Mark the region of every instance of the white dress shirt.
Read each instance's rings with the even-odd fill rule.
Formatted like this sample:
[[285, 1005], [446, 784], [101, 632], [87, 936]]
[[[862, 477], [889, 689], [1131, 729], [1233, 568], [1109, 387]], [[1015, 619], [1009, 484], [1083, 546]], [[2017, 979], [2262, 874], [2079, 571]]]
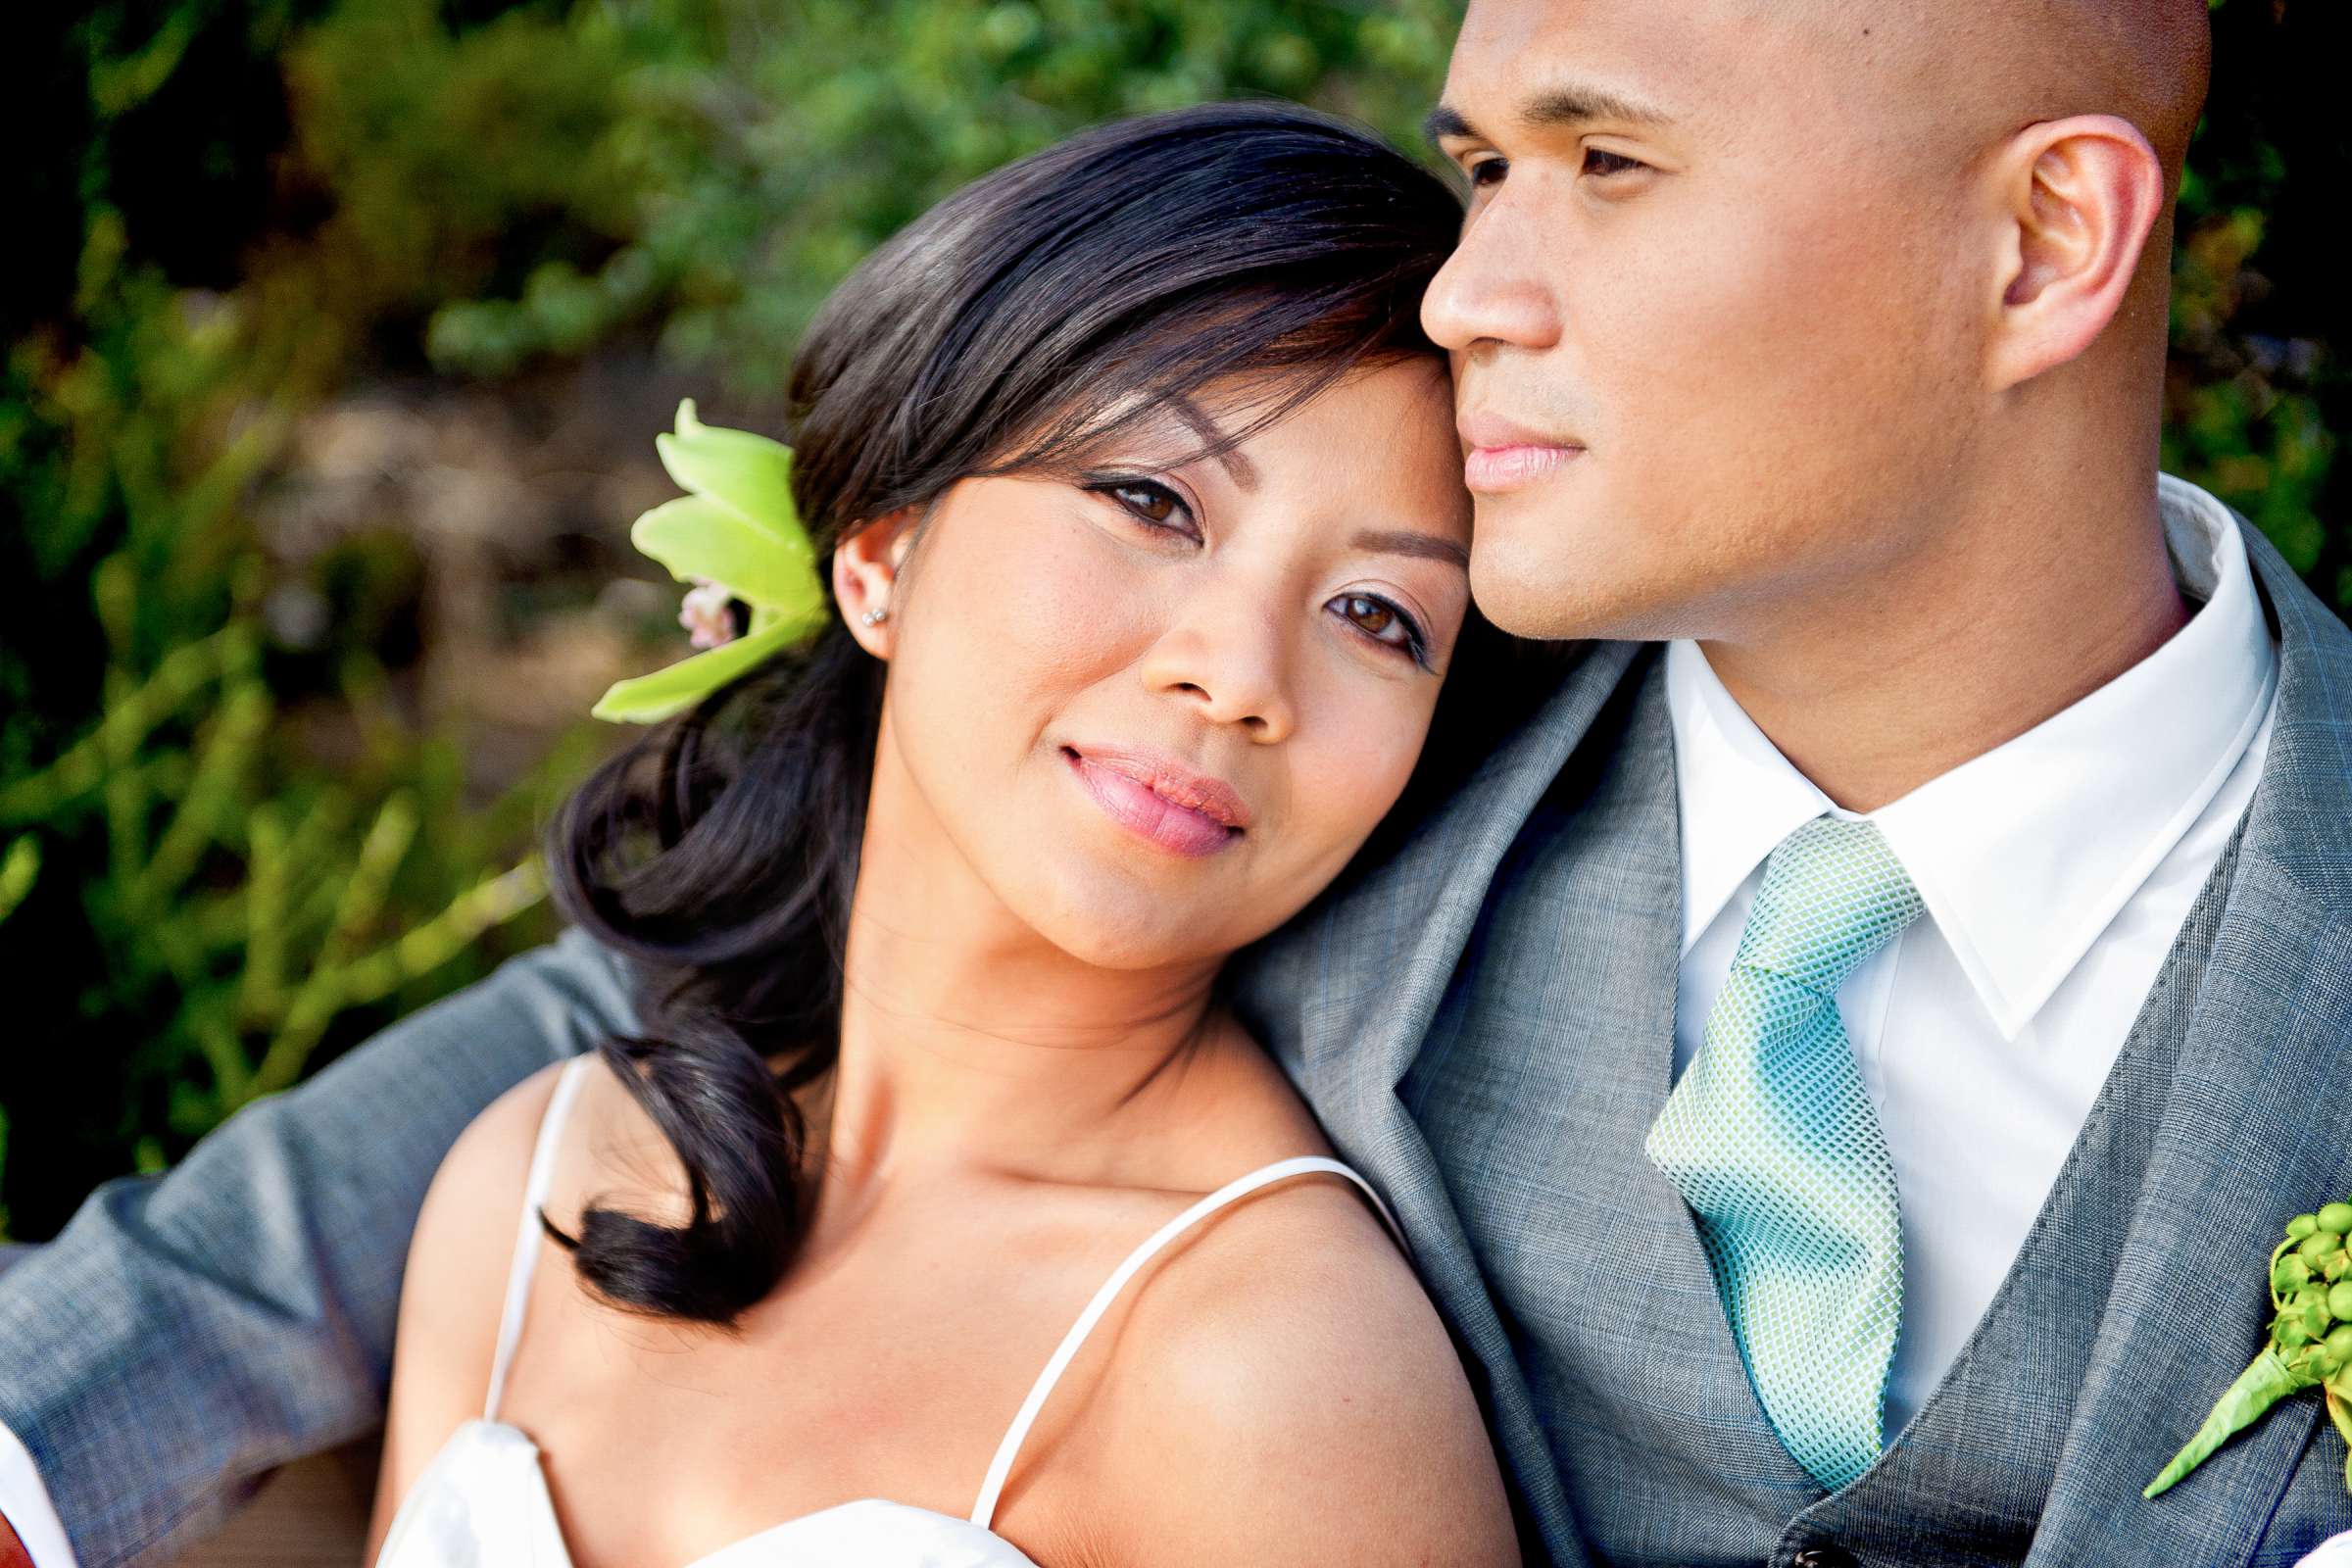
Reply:
[[5, 1518], [37, 1568], [77, 1568], [76, 1559], [45, 1487], [27, 1450], [13, 1433], [0, 1424], [0, 1518]]
[[[1895, 1434], [1939, 1383], [2011, 1267], [2202, 888], [2255, 789], [2270, 734], [2278, 664], [2236, 523], [2225, 508], [2194, 486], [2164, 476], [2158, 494], [2176, 577], [2197, 608], [2187, 625], [2133, 668], [2033, 729], [1870, 813], [1919, 891], [1927, 912], [1845, 980], [1837, 1002], [1896, 1169], [1903, 1249], [1904, 1311], [1887, 1386], [1886, 1431]], [[1682, 821], [1684, 926], [1676, 1020], [1677, 1077], [1700, 1048], [1706, 1016], [1728, 972], [1770, 853], [1794, 829], [1825, 813], [1852, 820], [1789, 763], [1731, 698], [1695, 643], [1676, 642], [1665, 656]]]

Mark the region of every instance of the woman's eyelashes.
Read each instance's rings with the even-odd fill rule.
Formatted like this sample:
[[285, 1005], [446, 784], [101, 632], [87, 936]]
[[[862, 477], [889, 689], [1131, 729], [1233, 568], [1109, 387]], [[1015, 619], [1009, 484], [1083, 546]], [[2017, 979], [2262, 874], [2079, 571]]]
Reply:
[[1416, 619], [1396, 603], [1377, 595], [1357, 592], [1338, 595], [1326, 606], [1369, 640], [1403, 654], [1425, 670], [1431, 670], [1427, 634]]
[[1199, 537], [1191, 507], [1179, 493], [1167, 485], [1152, 479], [1129, 476], [1108, 476], [1089, 481], [1084, 487], [1090, 492], [1105, 497], [1146, 526], [1156, 531], [1194, 538]]
[[[1434, 672], [1428, 634], [1412, 613], [1385, 596], [1353, 591], [1336, 597], [1325, 606], [1363, 640], [1404, 656], [1422, 668]], [[1198, 542], [1200, 537], [1191, 505], [1169, 485], [1145, 477], [1107, 475], [1087, 479], [1083, 488], [1111, 502], [1149, 533]]]

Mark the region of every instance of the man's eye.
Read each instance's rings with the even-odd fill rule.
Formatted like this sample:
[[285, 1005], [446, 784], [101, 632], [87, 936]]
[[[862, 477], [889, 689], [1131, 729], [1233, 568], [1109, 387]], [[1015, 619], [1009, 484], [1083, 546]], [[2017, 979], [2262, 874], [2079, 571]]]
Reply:
[[1468, 166], [1467, 177], [1473, 188], [1500, 184], [1507, 173], [1508, 167], [1507, 160], [1497, 157], [1478, 161]]
[[1604, 177], [1648, 168], [1639, 160], [1624, 155], [1596, 148], [1587, 148], [1583, 171], [1589, 174]]

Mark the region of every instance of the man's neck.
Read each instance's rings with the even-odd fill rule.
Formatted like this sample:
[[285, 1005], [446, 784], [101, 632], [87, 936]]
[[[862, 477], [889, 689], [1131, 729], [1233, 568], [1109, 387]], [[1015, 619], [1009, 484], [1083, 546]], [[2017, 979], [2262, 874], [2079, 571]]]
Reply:
[[[1804, 600], [1803, 612], [1738, 638], [1701, 641], [1710, 664], [1732, 696], [1788, 760], [1839, 807], [1872, 811], [2027, 731], [2102, 687], [2151, 655], [2185, 624], [2191, 615], [2172, 569], [2153, 497], [2144, 503], [2053, 513], [2046, 505], [2016, 528], [1949, 528], [1941, 537], [1964, 541]], [[2060, 517], [2096, 518], [2094, 525], [2066, 528]]]

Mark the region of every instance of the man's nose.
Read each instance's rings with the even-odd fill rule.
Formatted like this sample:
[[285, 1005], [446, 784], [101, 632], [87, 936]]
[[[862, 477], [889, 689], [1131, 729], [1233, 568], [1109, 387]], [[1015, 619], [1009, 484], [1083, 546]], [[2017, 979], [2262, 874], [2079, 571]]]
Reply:
[[1546, 247], [1532, 192], [1504, 187], [1468, 217], [1458, 246], [1431, 282], [1422, 306], [1422, 325], [1434, 342], [1458, 355], [1501, 345], [1541, 351], [1558, 342], [1561, 318], [1548, 271], [1567, 264]]

